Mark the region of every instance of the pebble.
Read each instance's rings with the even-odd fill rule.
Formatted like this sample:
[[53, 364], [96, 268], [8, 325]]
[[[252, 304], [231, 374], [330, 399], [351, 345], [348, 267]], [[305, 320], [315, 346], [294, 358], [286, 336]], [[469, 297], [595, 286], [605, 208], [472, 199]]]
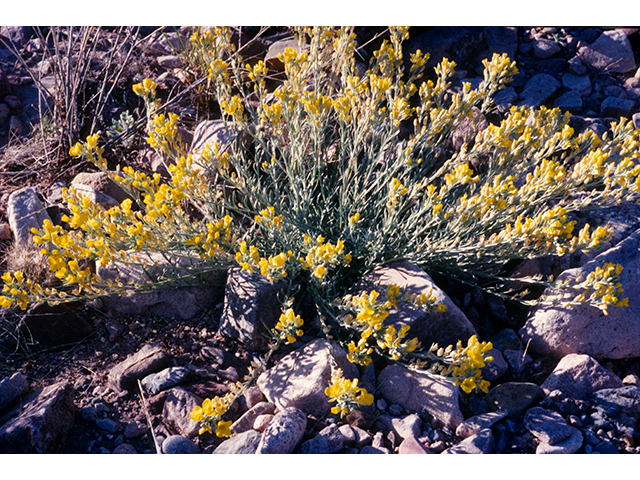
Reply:
[[162, 454], [200, 454], [201, 452], [198, 446], [192, 440], [180, 435], [172, 435], [167, 437], [162, 444]]
[[507, 417], [508, 413], [504, 411], [497, 411], [475, 416], [466, 420], [457, 427], [456, 431], [456, 435], [462, 438], [466, 438], [478, 433], [483, 430], [492, 426], [497, 422]]
[[455, 445], [443, 451], [442, 454], [489, 454], [494, 453], [495, 447], [495, 440], [491, 428], [486, 428], [478, 433], [467, 438]]
[[572, 433], [572, 428], [566, 422], [561, 415], [556, 412], [542, 408], [534, 407], [525, 414], [523, 421], [525, 427], [537, 438], [543, 443], [550, 444], [556, 444], [568, 438]]
[[387, 408], [387, 402], [383, 399], [378, 399], [376, 402], [376, 407], [381, 411], [385, 411]]
[[118, 432], [120, 428], [120, 424], [112, 419], [108, 418], [102, 419], [96, 419], [96, 425], [103, 430], [112, 433]]

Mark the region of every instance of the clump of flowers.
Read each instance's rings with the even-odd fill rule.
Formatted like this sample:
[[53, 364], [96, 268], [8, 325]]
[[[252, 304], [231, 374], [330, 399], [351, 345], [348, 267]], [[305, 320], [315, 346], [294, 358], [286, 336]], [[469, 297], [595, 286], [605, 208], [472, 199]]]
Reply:
[[331, 385], [325, 389], [325, 394], [329, 397], [329, 401], [337, 404], [331, 408], [331, 413], [335, 415], [339, 414], [343, 417], [349, 414], [363, 405], [371, 405], [373, 402], [373, 395], [369, 393], [363, 388], [358, 386], [358, 379], [349, 380], [343, 377], [343, 373], [340, 369], [336, 369], [332, 374]]
[[230, 437], [230, 427], [233, 422], [223, 420], [222, 418], [229, 408], [235, 398], [233, 394], [230, 393], [222, 397], [215, 397], [212, 399], [207, 398], [203, 402], [202, 406], [196, 406], [188, 416], [194, 421], [200, 422], [201, 426], [199, 430], [199, 434], [212, 433], [219, 437]]

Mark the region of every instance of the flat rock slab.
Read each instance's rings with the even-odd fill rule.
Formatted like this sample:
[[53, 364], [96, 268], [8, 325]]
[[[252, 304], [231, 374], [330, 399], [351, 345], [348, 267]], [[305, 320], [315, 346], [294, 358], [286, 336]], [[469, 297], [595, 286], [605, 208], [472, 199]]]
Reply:
[[509, 382], [498, 385], [489, 391], [485, 398], [489, 410], [494, 411], [504, 410], [508, 413], [509, 418], [513, 419], [517, 419], [529, 409], [545, 398], [545, 395], [543, 390], [536, 384], [524, 382]]
[[580, 430], [574, 427], [569, 427], [571, 434], [566, 439], [554, 444], [540, 443], [536, 449], [536, 454], [572, 454], [577, 452], [582, 447], [583, 441], [583, 436]]
[[478, 433], [461, 441], [461, 442], [443, 451], [442, 454], [490, 454], [494, 453], [495, 447], [495, 442], [493, 434], [490, 428], [486, 428]]
[[553, 371], [542, 384], [541, 387], [547, 395], [552, 391], [559, 390], [569, 397], [579, 399], [585, 399], [595, 392], [607, 388], [616, 388], [624, 386], [622, 381], [614, 374], [600, 365], [596, 360], [587, 355], [573, 354], [569, 354], [562, 358]]
[[56, 453], [60, 451], [74, 422], [74, 405], [73, 401], [74, 391], [73, 387], [70, 383], [62, 382], [35, 391], [26, 396], [23, 403], [9, 410], [0, 422], [4, 422], [0, 428], [0, 452], [7, 453]]
[[632, 48], [625, 32], [621, 30], [609, 30], [604, 32], [596, 41], [589, 45], [582, 48], [578, 51], [578, 56], [582, 62], [596, 69], [603, 70], [607, 72], [625, 73], [636, 69], [636, 65]]
[[458, 388], [449, 383], [438, 381], [424, 373], [413, 371], [396, 364], [392, 364], [384, 368], [380, 373], [378, 377], [379, 392], [387, 402], [397, 404], [410, 411], [419, 412], [426, 411], [438, 421], [454, 430], [464, 419], [459, 406], [459, 392]]
[[214, 450], [213, 454], [255, 454], [261, 439], [261, 434], [255, 430], [248, 430], [246, 431], [235, 435], [224, 441]]
[[158, 372], [170, 366], [171, 358], [160, 343], [153, 343], [146, 345], [123, 361], [111, 369], [108, 379], [109, 385], [117, 391], [135, 391], [137, 388], [137, 380], [142, 379], [150, 374]]
[[166, 390], [177, 385], [184, 380], [189, 374], [189, 370], [185, 367], [178, 366], [176, 367], [169, 367], [159, 372], [148, 375], [142, 379], [141, 383], [149, 395], [154, 395], [163, 390]]
[[603, 389], [594, 393], [591, 398], [593, 402], [604, 409], [608, 416], [615, 416], [622, 412], [629, 415], [635, 415], [636, 417], [640, 415], [640, 388], [633, 385], [629, 385], [616, 388]]
[[[581, 267], [564, 271], [558, 278], [564, 280], [581, 276], [585, 278], [591, 272], [607, 263], [621, 264], [624, 268], [619, 277], [624, 293], [624, 297], [629, 299], [629, 307], [610, 307], [606, 316], [600, 309], [591, 306], [539, 307], [532, 309], [526, 323], [519, 333], [524, 343], [530, 342], [530, 348], [540, 354], [560, 358], [571, 353], [586, 354], [598, 360], [640, 357], [640, 265], [640, 231], [637, 231], [614, 247], [602, 253]], [[559, 299], [561, 294], [549, 287], [544, 294], [550, 300]]]
[[572, 433], [571, 428], [560, 414], [554, 411], [538, 407], [534, 407], [527, 411], [524, 417], [523, 422], [524, 426], [542, 443], [554, 445], [568, 438]]

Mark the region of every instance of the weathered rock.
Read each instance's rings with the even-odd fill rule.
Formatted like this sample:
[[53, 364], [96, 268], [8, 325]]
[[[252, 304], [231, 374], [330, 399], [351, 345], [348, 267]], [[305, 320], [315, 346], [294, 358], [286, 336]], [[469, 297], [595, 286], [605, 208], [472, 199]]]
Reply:
[[195, 406], [202, 405], [203, 400], [198, 396], [179, 387], [172, 389], [164, 403], [162, 415], [164, 420], [167, 425], [173, 428], [185, 437], [190, 438], [197, 436], [200, 428], [200, 422], [193, 421], [189, 416]]
[[533, 361], [532, 357], [524, 351], [520, 350], [515, 350], [505, 349], [503, 353], [504, 357], [509, 365], [512, 371], [519, 373], [523, 371], [526, 367], [530, 365]]
[[169, 367], [157, 373], [154, 373], [146, 376], [142, 379], [141, 383], [149, 395], [154, 395], [163, 390], [166, 390], [177, 385], [184, 380], [185, 380], [189, 373], [189, 370], [185, 367]]
[[224, 306], [219, 328], [219, 332], [228, 337], [233, 338], [246, 345], [253, 350], [264, 350], [267, 346], [267, 341], [263, 336], [267, 328], [273, 328], [276, 324], [281, 313], [281, 306], [277, 296], [283, 286], [280, 282], [272, 283], [265, 277], [259, 274], [253, 274], [237, 268], [229, 270], [225, 292]]
[[3, 68], [0, 68], [0, 99], [1, 99], [11, 94], [12, 90], [11, 88], [11, 84]]
[[133, 421], [126, 424], [123, 435], [125, 439], [132, 439], [137, 438], [145, 434], [149, 431], [149, 427], [142, 423], [137, 421]]
[[214, 143], [218, 143], [218, 150], [220, 154], [228, 151], [232, 144], [238, 137], [238, 132], [231, 129], [232, 125], [222, 120], [207, 120], [199, 123], [196, 127], [194, 131], [190, 152], [194, 159], [198, 160], [207, 146], [212, 150], [214, 147]]
[[554, 102], [554, 106], [564, 111], [575, 112], [573, 113], [580, 112], [583, 108], [583, 104], [581, 96], [579, 92], [575, 90], [571, 90], [558, 97]]
[[532, 383], [520, 382], [508, 382], [496, 386], [488, 392], [485, 399], [490, 411], [496, 411], [501, 410], [506, 411], [511, 419], [517, 419], [526, 411], [544, 398], [544, 392], [539, 386]]
[[137, 352], [131, 355], [110, 370], [108, 379], [111, 387], [118, 391], [128, 390], [133, 391], [137, 391], [137, 380], [142, 379], [148, 375], [160, 371], [169, 366], [171, 359], [169, 355], [160, 343], [152, 343], [144, 346]]
[[121, 430], [121, 425], [116, 421], [110, 418], [100, 418], [95, 421], [96, 425], [101, 429], [112, 434], [117, 432]]
[[81, 172], [75, 176], [71, 183], [72, 186], [84, 185], [90, 187], [95, 191], [103, 194], [114, 200], [119, 204], [126, 199], [131, 198], [117, 183], [112, 180], [106, 172]]
[[359, 454], [388, 454], [390, 453], [388, 449], [384, 447], [377, 447], [366, 445], [368, 446], [364, 446], [360, 451]]
[[253, 429], [259, 432], [264, 432], [264, 431], [273, 419], [275, 415], [273, 414], [264, 414], [256, 417], [253, 425]]
[[455, 61], [457, 65], [469, 65], [479, 53], [485, 48], [488, 29], [479, 27], [431, 27], [427, 31], [411, 37], [403, 46], [407, 52], [415, 52], [418, 48], [423, 52], [428, 52], [430, 56], [425, 69], [430, 70], [445, 58]]
[[578, 55], [583, 63], [599, 70], [603, 70], [607, 72], [625, 73], [636, 69], [636, 65], [633, 51], [626, 34], [621, 30], [609, 30], [604, 32], [596, 41], [589, 45], [579, 49]]
[[544, 104], [554, 95], [561, 85], [553, 76], [545, 73], [538, 73], [530, 78], [526, 83], [524, 89], [519, 96], [521, 105], [537, 108]]
[[571, 428], [560, 414], [554, 411], [538, 407], [535, 407], [528, 410], [524, 416], [523, 423], [526, 428], [542, 443], [553, 445], [561, 442], [569, 437], [572, 433]]
[[624, 98], [609, 96], [601, 104], [600, 114], [604, 117], [615, 117], [613, 118], [622, 117], [629, 118], [630, 115], [636, 104], [633, 100], [629, 100]]
[[518, 98], [518, 95], [513, 87], [507, 87], [500, 90], [495, 94], [493, 98], [495, 103], [501, 110], [506, 111], [510, 109], [510, 108]]
[[0, 420], [0, 452], [7, 453], [56, 453], [60, 451], [74, 422], [74, 405], [73, 400], [74, 390], [72, 384], [65, 382], [61, 382], [37, 390], [27, 395], [21, 404], [9, 409]]
[[7, 205], [7, 217], [13, 233], [15, 245], [19, 248], [27, 248], [33, 245], [32, 240], [33, 235], [31, 232], [31, 228], [41, 229], [45, 220], [51, 220], [43, 204], [38, 196], [36, 188], [32, 187], [27, 187], [14, 191], [9, 197]]
[[270, 402], [260, 402], [252, 407], [233, 423], [230, 428], [231, 434], [234, 435], [244, 432], [253, 428], [255, 421], [259, 416], [267, 414], [274, 414], [276, 406]]
[[455, 433], [459, 437], [466, 438], [476, 434], [485, 429], [489, 428], [496, 423], [509, 415], [506, 411], [498, 411], [477, 415], [466, 420], [459, 425], [458, 426]]
[[138, 454], [138, 453], [134, 446], [130, 444], [126, 443], [122, 443], [114, 449], [113, 454]]
[[413, 436], [407, 436], [401, 443], [398, 448], [398, 454], [430, 454], [433, 453]]
[[546, 59], [551, 57], [559, 53], [561, 49], [559, 45], [555, 42], [544, 38], [541, 38], [533, 42], [533, 51], [535, 56], [540, 59]]
[[28, 382], [22, 373], [16, 372], [10, 377], [3, 378], [0, 382], [0, 411], [1, 411], [15, 400], [27, 392], [28, 388]]
[[114, 207], [120, 204], [113, 198], [87, 185], [82, 184], [78, 184], [73, 187], [80, 198], [88, 198], [92, 203], [100, 205], [107, 209]]
[[591, 398], [594, 403], [603, 408], [607, 415], [613, 417], [622, 412], [637, 417], [640, 413], [640, 388], [632, 385], [630, 386], [624, 386], [617, 388], [611, 388], [603, 389], [593, 393]]
[[622, 381], [614, 374], [600, 365], [596, 360], [587, 355], [574, 354], [570, 354], [563, 357], [552, 372], [542, 384], [541, 387], [548, 395], [551, 391], [559, 390], [569, 397], [579, 399], [586, 399], [594, 392], [607, 388], [617, 388], [623, 386]]
[[495, 446], [495, 442], [493, 434], [490, 428], [486, 428], [478, 433], [461, 441], [461, 442], [443, 451], [442, 454], [490, 454], [494, 453]]
[[302, 444], [299, 450], [299, 454], [331, 454], [339, 452], [343, 448], [344, 442], [344, 438], [340, 430], [335, 424], [331, 424], [320, 431], [316, 436]]
[[44, 347], [49, 348], [75, 344], [85, 339], [94, 332], [93, 327], [70, 308], [63, 304], [51, 306], [45, 303], [39, 303], [31, 306], [21, 320], [20, 325], [21, 332], [28, 338], [32, 338]]
[[472, 115], [463, 119], [457, 126], [452, 135], [451, 140], [453, 148], [457, 151], [465, 144], [469, 145], [474, 141], [477, 134], [488, 127], [488, 122], [485, 117], [478, 108], [474, 107], [472, 109]]
[[156, 59], [159, 65], [166, 68], [179, 68], [182, 66], [182, 62], [180, 58], [176, 55], [163, 55], [156, 57]]
[[231, 437], [223, 442], [214, 450], [213, 454], [255, 454], [261, 439], [261, 434], [254, 430], [248, 430]]
[[378, 422], [381, 423], [386, 431], [392, 431], [398, 437], [402, 439], [410, 437], [416, 437], [420, 436], [421, 432], [422, 421], [418, 415], [414, 413], [406, 416], [402, 418], [392, 417], [388, 415], [380, 415]]
[[309, 47], [299, 43], [296, 39], [289, 40], [279, 40], [271, 44], [264, 58], [265, 65], [270, 68], [277, 71], [284, 71], [284, 63], [278, 58], [278, 54], [282, 54], [287, 48], [296, 49], [299, 53]]
[[[526, 323], [519, 333], [524, 343], [530, 341], [530, 348], [537, 353], [558, 358], [573, 353], [586, 354], [598, 360], [605, 358], [616, 359], [635, 357], [640, 356], [640, 317], [634, 312], [640, 312], [640, 230], [636, 232], [614, 247], [602, 253], [581, 267], [567, 270], [557, 278], [565, 280], [579, 276], [585, 277], [591, 272], [609, 262], [622, 265], [624, 269], [619, 277], [624, 293], [624, 297], [629, 299], [629, 307], [610, 307], [606, 316], [600, 309], [591, 306], [539, 307], [532, 309]], [[550, 301], [560, 298], [561, 294], [549, 287], [544, 293]]]
[[302, 438], [306, 429], [307, 421], [306, 415], [302, 411], [295, 408], [287, 408], [277, 413], [263, 433], [255, 453], [258, 454], [285, 454], [292, 453]]
[[434, 342], [444, 347], [456, 344], [459, 339], [465, 342], [470, 337], [477, 334], [473, 326], [464, 314], [448, 296], [437, 286], [426, 272], [408, 262], [399, 262], [386, 266], [377, 268], [364, 277], [354, 288], [353, 294], [357, 295], [365, 291], [377, 290], [381, 295], [385, 295], [387, 287], [392, 284], [398, 285], [401, 289], [405, 289], [408, 294], [430, 294], [435, 297], [437, 302], [446, 305], [446, 311], [441, 313], [428, 313], [408, 303], [398, 302], [398, 308], [391, 308], [388, 316], [385, 320], [385, 325], [395, 325], [397, 329], [401, 323], [410, 326], [409, 337], [416, 337], [425, 346], [430, 346]]
[[384, 368], [379, 374], [378, 381], [380, 394], [390, 403], [397, 403], [408, 410], [416, 412], [426, 411], [438, 421], [454, 430], [464, 419], [459, 406], [459, 389], [448, 383], [437, 381], [425, 373], [410, 370], [394, 363]]
[[171, 435], [165, 439], [161, 446], [163, 454], [200, 454], [201, 452], [198, 446], [192, 441], [190, 439], [180, 435]]
[[335, 343], [322, 339], [316, 339], [282, 358], [277, 365], [261, 374], [256, 383], [266, 398], [281, 410], [290, 407], [294, 407], [306, 413], [318, 416], [322, 416], [329, 413], [331, 406], [324, 390], [331, 384], [331, 362], [335, 360], [337, 368], [342, 369], [344, 378], [352, 379], [357, 377], [358, 371], [354, 364], [350, 363], [343, 349]]
[[576, 453], [581, 448], [583, 441], [583, 436], [580, 430], [574, 427], [567, 427], [570, 429], [571, 433], [566, 439], [552, 445], [545, 443], [540, 443], [536, 449], [536, 454], [569, 454]]

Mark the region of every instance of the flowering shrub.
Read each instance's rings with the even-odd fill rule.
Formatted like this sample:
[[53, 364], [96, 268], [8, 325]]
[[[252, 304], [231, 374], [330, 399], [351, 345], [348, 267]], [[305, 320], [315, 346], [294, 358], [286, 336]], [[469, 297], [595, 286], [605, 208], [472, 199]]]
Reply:
[[[472, 337], [467, 346], [423, 349], [405, 326], [384, 325], [390, 307], [402, 300], [436, 313], [445, 309], [429, 294], [409, 298], [393, 285], [382, 299], [377, 292], [346, 296], [354, 282], [374, 267], [401, 259], [466, 282], [507, 282], [501, 271], [506, 261], [594, 249], [612, 235], [609, 228], [585, 226], [576, 233], [572, 212], [640, 198], [637, 132], [626, 118], [612, 125], [611, 135], [600, 139], [591, 129], [575, 136], [567, 115], [557, 109], [513, 107], [504, 121], [487, 127], [457, 151], [451, 150], [453, 132], [476, 111], [491, 112], [493, 95], [517, 73], [516, 64], [503, 54], [484, 61], [484, 79], [475, 90], [466, 82], [458, 93], [450, 90], [455, 64], [445, 59], [435, 68], [436, 80], [424, 80], [426, 53], [412, 52], [405, 72], [402, 42], [409, 36], [406, 28], [390, 28], [390, 36], [373, 55], [369, 68], [363, 72], [356, 65], [354, 33], [348, 28], [297, 29], [301, 49], [286, 49], [279, 57], [284, 64], [285, 80], [272, 92], [267, 87], [268, 67], [261, 61], [245, 65], [232, 44], [229, 29], [219, 28], [212, 34], [198, 34], [191, 38], [188, 61], [206, 75], [211, 94], [216, 98], [229, 136], [237, 139], [227, 146], [215, 143], [196, 153], [189, 153], [178, 133], [178, 116], [161, 112], [154, 81], [147, 79], [133, 88], [147, 105], [147, 142], [159, 153], [171, 175], [168, 180], [126, 167], [110, 174], [132, 197], [107, 210], [71, 189], [64, 190], [69, 230], [46, 221], [35, 237], [61, 285], [44, 288], [25, 279], [20, 272], [6, 273], [1, 305], [7, 307], [43, 300], [55, 303], [197, 281], [207, 271], [235, 267], [262, 274], [271, 281], [287, 281], [287, 292], [307, 291], [315, 301], [325, 332], [345, 345], [351, 361], [367, 366], [374, 352], [451, 379], [466, 392], [488, 389], [479, 372], [492, 345]], [[567, 290], [567, 303], [589, 303], [602, 309], [625, 304], [619, 282], [620, 266], [611, 266], [573, 284], [558, 285]], [[273, 332], [274, 340], [267, 357], [283, 342], [292, 343], [303, 333], [295, 302], [290, 298]], [[116, 261], [137, 265], [154, 274], [136, 286], [100, 278], [100, 268]], [[371, 399], [357, 385], [336, 380], [327, 392], [342, 413]], [[104, 171], [107, 167], [95, 134], [71, 148], [70, 155], [82, 156]], [[203, 421], [205, 431], [227, 432], [215, 399], [191, 415]], [[160, 253], [167, 264], [158, 272], [151, 253]]]

